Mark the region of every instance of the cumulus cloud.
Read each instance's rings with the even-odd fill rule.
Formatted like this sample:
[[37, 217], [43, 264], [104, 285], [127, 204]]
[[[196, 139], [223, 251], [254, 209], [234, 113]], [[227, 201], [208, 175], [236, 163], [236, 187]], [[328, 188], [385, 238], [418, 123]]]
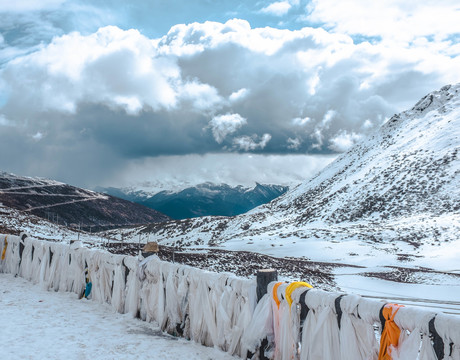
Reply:
[[381, 37], [398, 41], [408, 42], [420, 37], [435, 36], [439, 38], [446, 38], [450, 35], [459, 33], [458, 22], [460, 15], [460, 8], [456, 0], [430, 0], [421, 2], [416, 0], [405, 1], [401, 0], [393, 0], [382, 2], [375, 2], [371, 4], [364, 0], [353, 0], [345, 2], [339, 2], [332, 0], [313, 0], [308, 6], [310, 13], [307, 19], [316, 22], [323, 23], [341, 33], [356, 34], [364, 35], [368, 37]]
[[308, 117], [302, 118], [299, 117], [292, 119], [292, 124], [298, 126], [304, 126], [308, 124], [311, 120], [311, 118]]
[[256, 135], [248, 136], [244, 136], [238, 137], [233, 139], [233, 143], [234, 147], [240, 150], [249, 151], [260, 149], [264, 149], [268, 142], [271, 140], [272, 136], [269, 134], [263, 134], [260, 138]]
[[291, 8], [291, 4], [287, 1], [281, 1], [279, 2], [271, 3], [271, 4], [261, 9], [260, 12], [265, 14], [269, 14], [277, 16], [282, 16], [286, 14]]
[[180, 98], [187, 101], [187, 100], [191, 102], [193, 106], [193, 108], [202, 111], [210, 109], [218, 109], [221, 107], [220, 105], [223, 101], [216, 88], [207, 84], [203, 84], [196, 81], [187, 82], [182, 85], [180, 90], [181, 94]]
[[[350, 144], [376, 130], [388, 117], [413, 105], [420, 97], [446, 84], [460, 81], [460, 55], [442, 41], [437, 46], [415, 41], [408, 46], [391, 42], [355, 42], [351, 36], [308, 27], [295, 31], [271, 28], [252, 28], [246, 20], [233, 19], [225, 23], [211, 22], [175, 25], [165, 36], [152, 39], [135, 30], [124, 30], [111, 26], [86, 34], [76, 32], [56, 37], [50, 42], [6, 61], [0, 71], [0, 124], [5, 131], [0, 132], [1, 150], [12, 154], [11, 159], [2, 159], [0, 167], [21, 173], [28, 173], [35, 163], [46, 159], [49, 176], [58, 171], [66, 176], [86, 176], [88, 181], [115, 174], [120, 164], [152, 157], [244, 151], [269, 154], [332, 153], [344, 151]], [[39, 141], [34, 141], [30, 134], [47, 134]], [[86, 170], [89, 163], [93, 169], [91, 175]]]
[[329, 127], [331, 122], [336, 115], [336, 111], [334, 110], [328, 110], [324, 115], [323, 120], [322, 118], [321, 124], [323, 128], [327, 128]]
[[165, 61], [156, 57], [156, 51], [150, 40], [135, 30], [124, 31], [112, 26], [101, 29], [94, 34], [87, 36], [75, 33], [56, 38], [46, 47], [39, 51], [16, 59], [7, 66], [3, 73], [3, 78], [9, 83], [12, 102], [25, 96], [30, 99], [31, 111], [58, 111], [76, 114], [78, 103], [102, 103], [114, 108], [122, 108], [131, 114], [138, 113], [144, 106], [156, 110], [175, 107], [177, 100], [177, 91], [176, 83], [179, 79], [179, 69], [173, 61]]
[[245, 88], [242, 88], [232, 93], [229, 97], [230, 102], [235, 102], [244, 100], [249, 94], [249, 90]]
[[242, 117], [238, 114], [227, 114], [223, 115], [215, 116], [209, 123], [210, 127], [211, 127], [214, 138], [219, 144], [223, 142], [227, 135], [232, 134], [238, 130], [238, 129], [247, 124], [247, 119]]
[[297, 150], [300, 146], [302, 142], [301, 139], [297, 138], [291, 139], [293, 138], [288, 138], [287, 141], [287, 145], [288, 149]]
[[349, 133], [345, 131], [341, 131], [338, 135], [334, 137], [329, 140], [330, 143], [329, 148], [337, 152], [344, 152], [348, 150], [357, 142], [361, 140], [363, 136], [362, 134], [358, 134], [353, 132]]

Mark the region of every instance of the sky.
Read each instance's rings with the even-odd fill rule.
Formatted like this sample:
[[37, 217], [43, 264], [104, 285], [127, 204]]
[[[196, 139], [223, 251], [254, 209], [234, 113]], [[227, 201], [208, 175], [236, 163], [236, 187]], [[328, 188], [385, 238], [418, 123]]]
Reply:
[[311, 176], [361, 139], [375, 131], [392, 115], [411, 107], [424, 95], [445, 85], [460, 82], [460, 4], [453, 0], [386, 0], [372, 3], [362, 0], [334, 1], [330, 0], [242, 1], [218, 0], [135, 0], [129, 1], [17, 0], [0, 4], [0, 170], [22, 175], [47, 177], [83, 187], [116, 186], [149, 182], [169, 187], [208, 181], [248, 185], [255, 182], [287, 184], [298, 183]]

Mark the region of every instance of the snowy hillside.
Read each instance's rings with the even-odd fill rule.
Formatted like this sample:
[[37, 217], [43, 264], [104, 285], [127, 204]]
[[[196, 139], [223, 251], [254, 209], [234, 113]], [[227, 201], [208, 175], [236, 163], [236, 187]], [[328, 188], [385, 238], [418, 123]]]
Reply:
[[168, 220], [168, 217], [156, 211], [134, 203], [96, 192], [75, 187], [55, 181], [41, 178], [23, 177], [8, 173], [0, 172], [0, 202], [3, 206], [18, 210], [64, 225], [76, 227], [82, 227], [88, 230], [110, 226], [118, 226], [147, 223]]
[[254, 251], [276, 256], [297, 256], [319, 261], [339, 262], [360, 265], [424, 266], [447, 270], [455, 268], [460, 255], [458, 235], [460, 228], [460, 161], [458, 152], [460, 145], [460, 84], [453, 86], [447, 86], [424, 97], [412, 109], [394, 116], [376, 133], [351, 149], [313, 178], [270, 203], [259, 207], [245, 214], [231, 218], [221, 217], [209, 217], [158, 224], [131, 230], [130, 234], [134, 239], [139, 232], [146, 233], [162, 242], [179, 244], [185, 246], [217, 246], [221, 248]]
[[50, 220], [44, 219], [29, 213], [0, 205], [0, 233], [18, 235], [22, 232], [29, 234], [33, 234], [33, 237], [42, 240], [59, 241], [68, 242], [78, 239], [88, 244], [93, 244], [97, 246], [102, 243], [107, 243], [111, 239], [104, 237], [104, 234], [75, 229], [60, 223], [59, 224]]

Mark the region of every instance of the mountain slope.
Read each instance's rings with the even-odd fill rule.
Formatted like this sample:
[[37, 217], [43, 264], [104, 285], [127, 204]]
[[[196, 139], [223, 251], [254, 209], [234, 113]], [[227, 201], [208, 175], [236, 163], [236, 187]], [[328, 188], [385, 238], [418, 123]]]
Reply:
[[322, 171], [317, 176], [293, 189], [282, 196], [245, 214], [232, 218], [203, 218], [150, 226], [140, 230], [152, 234], [160, 241], [190, 245], [218, 245], [224, 248], [257, 251], [277, 256], [302, 256], [325, 261], [345, 261], [358, 264], [370, 261], [383, 264], [397, 264], [411, 261], [422, 266], [454, 266], [459, 255], [457, 235], [460, 229], [459, 205], [460, 201], [460, 161], [458, 152], [460, 147], [460, 85], [447, 86], [424, 97], [412, 109], [394, 116], [375, 134], [354, 147]]
[[338, 223], [345, 221], [393, 219], [422, 214], [438, 216], [442, 214], [459, 212], [459, 192], [457, 186], [459, 182], [460, 110], [459, 85], [452, 87], [446, 87], [425, 97], [410, 110], [394, 116], [381, 128], [379, 132], [356, 146], [309, 182], [300, 186], [281, 200], [273, 205], [273, 209], [291, 212], [287, 208], [302, 209], [302, 213], [296, 216], [296, 221], [301, 224], [320, 218], [327, 222]]
[[152, 196], [146, 198], [144, 190], [140, 192], [134, 191], [126, 191], [122, 189], [112, 188], [100, 188], [99, 190], [109, 194], [135, 202], [159, 211], [169, 216], [174, 219], [181, 219], [213, 215], [228, 216], [232, 216], [244, 213], [258, 206], [266, 203], [285, 193], [289, 188], [285, 186], [256, 184], [254, 188], [246, 188], [242, 186], [232, 187], [225, 184], [218, 185], [210, 183], [204, 183], [178, 191], [162, 191]]
[[166, 221], [168, 217], [156, 211], [134, 203], [107, 195], [75, 187], [55, 181], [38, 178], [22, 177], [2, 172], [0, 176], [0, 202], [4, 206], [25, 212], [63, 224], [77, 226], [98, 228], [110, 226], [122, 226], [155, 222]]

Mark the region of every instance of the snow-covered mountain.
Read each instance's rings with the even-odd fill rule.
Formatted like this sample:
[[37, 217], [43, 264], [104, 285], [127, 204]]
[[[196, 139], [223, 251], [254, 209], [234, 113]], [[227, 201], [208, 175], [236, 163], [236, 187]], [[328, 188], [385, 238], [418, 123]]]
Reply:
[[447, 86], [424, 97], [411, 109], [390, 118], [378, 132], [354, 147], [314, 177], [271, 202], [242, 215], [234, 217], [208, 217], [148, 225], [132, 233], [144, 232], [162, 242], [193, 246], [219, 246], [223, 248], [254, 251], [276, 256], [302, 256], [315, 260], [352, 263], [359, 265], [400, 265], [401, 263], [448, 269], [455, 268], [460, 255], [458, 235], [460, 228], [460, 84]]
[[228, 216], [232, 216], [244, 213], [258, 206], [269, 202], [287, 191], [289, 187], [278, 185], [263, 185], [257, 183], [255, 187], [251, 188], [240, 186], [233, 187], [226, 184], [203, 183], [177, 191], [162, 191], [152, 195], [144, 190], [138, 190], [131, 188], [122, 189], [114, 188], [97, 188], [97, 190], [105, 193], [138, 203], [161, 212], [169, 216], [174, 219], [181, 219], [213, 215]]
[[109, 226], [113, 227], [148, 223], [168, 220], [168, 217], [156, 211], [137, 204], [108, 195], [75, 187], [52, 180], [32, 177], [26, 177], [0, 172], [0, 202], [3, 208], [9, 208], [14, 209], [49, 220], [52, 222], [75, 227], [80, 227], [89, 230], [91, 226], [93, 230], [100, 229]]

